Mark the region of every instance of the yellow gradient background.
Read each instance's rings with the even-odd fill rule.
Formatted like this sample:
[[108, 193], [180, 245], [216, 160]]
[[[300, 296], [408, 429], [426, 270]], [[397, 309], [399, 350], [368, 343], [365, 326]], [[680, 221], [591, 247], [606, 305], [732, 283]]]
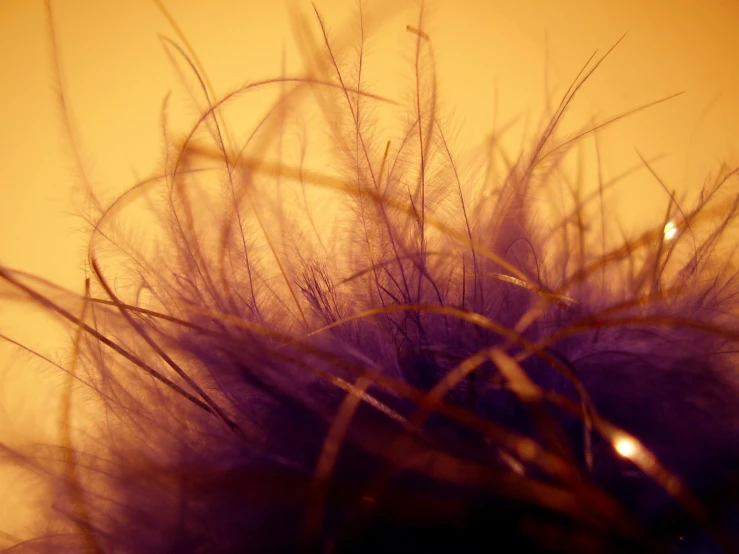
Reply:
[[[587, 85], [567, 116], [570, 130], [681, 91], [686, 94], [619, 123], [600, 134], [606, 179], [638, 163], [637, 149], [645, 158], [665, 154], [654, 167], [672, 190], [695, 193], [721, 161], [738, 162], [739, 119], [739, 0], [628, 0], [616, 1], [576, 0], [437, 0], [427, 2], [427, 29], [435, 52], [442, 105], [455, 131], [455, 151], [475, 148], [491, 129], [496, 111], [499, 125], [521, 114], [522, 122], [510, 133], [511, 149], [520, 142], [528, 109], [531, 132], [544, 111], [547, 85], [556, 103], [594, 50], [604, 52], [626, 32], [625, 39]], [[64, 89], [84, 165], [96, 190], [106, 199], [157, 170], [161, 152], [160, 112], [164, 96], [171, 91], [172, 125], [181, 130], [197, 116], [164, 50], [159, 34], [180, 41], [152, 0], [54, 0], [53, 7]], [[43, 1], [39, 0], [0, 0], [0, 264], [32, 272], [78, 292], [82, 292], [85, 237], [74, 190], [80, 183], [55, 92], [51, 49]], [[280, 0], [167, 0], [163, 1], [189, 39], [219, 96], [249, 80], [279, 76], [284, 55], [287, 74], [299, 74], [303, 64], [291, 31], [288, 6]], [[49, 367], [3, 344], [0, 348], [0, 439], [13, 443], [29, 440], [55, 440], [59, 379]], [[371, 40], [369, 84], [373, 92], [402, 100], [410, 84], [414, 39], [404, 28], [417, 22], [416, 2], [364, 0], [368, 8], [393, 14]], [[65, 351], [57, 329], [27, 307], [0, 300], [0, 330], [65, 362]], [[664, 190], [644, 171], [621, 186], [612, 207], [628, 222], [663, 214], [667, 200]], [[22, 537], [32, 485], [18, 482], [18, 474], [0, 464], [0, 530]], [[316, 0], [333, 37], [353, 29], [356, 3], [351, 0]], [[245, 130], [266, 104], [240, 101], [232, 123]], [[296, 0], [293, 4], [317, 30], [309, 1]]]

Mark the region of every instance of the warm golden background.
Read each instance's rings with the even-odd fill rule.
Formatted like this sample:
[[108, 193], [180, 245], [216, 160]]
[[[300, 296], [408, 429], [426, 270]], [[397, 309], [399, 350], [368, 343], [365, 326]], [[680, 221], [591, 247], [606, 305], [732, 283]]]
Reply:
[[[435, 49], [443, 107], [452, 108], [457, 150], [475, 147], [492, 127], [496, 103], [499, 124], [529, 110], [531, 126], [541, 117], [548, 85], [556, 101], [594, 50], [606, 51], [625, 31], [628, 36], [588, 84], [569, 115], [573, 128], [681, 91], [687, 94], [610, 128], [600, 136], [606, 178], [638, 163], [637, 149], [645, 156], [666, 155], [655, 167], [671, 189], [694, 192], [720, 161], [736, 162], [739, 131], [739, 0], [598, 1], [594, 0], [437, 0], [428, 2], [428, 31]], [[0, 0], [0, 161], [0, 264], [35, 272], [73, 290], [82, 291], [85, 237], [73, 193], [76, 175], [71, 147], [63, 131], [60, 107], [56, 101], [47, 22], [42, 0]], [[192, 120], [194, 113], [158, 37], [177, 37], [152, 0], [54, 0], [53, 7], [63, 80], [83, 161], [97, 191], [114, 193], [155, 171], [161, 154], [160, 111], [164, 95], [173, 91], [172, 112]], [[287, 5], [279, 0], [164, 0], [194, 48], [219, 95], [249, 80], [279, 75], [284, 54], [288, 73], [298, 73], [302, 61], [291, 35]], [[24, 437], [53, 440], [57, 379], [47, 366], [0, 345], [0, 440], [19, 441]], [[413, 82], [406, 70], [413, 53], [413, 38], [404, 27], [417, 22], [415, 2], [364, 0], [380, 12], [401, 6], [371, 41], [374, 69], [368, 82], [375, 92], [393, 97]], [[27, 309], [0, 304], [0, 330], [65, 360], [52, 329]], [[645, 172], [624, 184], [614, 208], [627, 220], [662, 214], [668, 197]], [[0, 523], [20, 514], [27, 498], [11, 471], [0, 468], [0, 499], [6, 486], [17, 494], [0, 501]], [[350, 0], [316, 0], [336, 37], [351, 23], [356, 4]], [[296, 0], [294, 6], [310, 17], [310, 2]], [[516, 143], [524, 131], [522, 123], [510, 137]], [[239, 103], [245, 119], [249, 118], [249, 101]]]

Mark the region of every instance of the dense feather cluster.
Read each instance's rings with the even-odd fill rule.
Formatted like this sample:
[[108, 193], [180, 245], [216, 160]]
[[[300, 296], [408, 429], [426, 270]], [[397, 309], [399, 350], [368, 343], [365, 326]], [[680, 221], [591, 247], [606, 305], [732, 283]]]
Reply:
[[[452, 150], [438, 109], [431, 43], [420, 21], [409, 29], [414, 87], [403, 132], [388, 141], [372, 108], [387, 101], [367, 91], [362, 80], [364, 26], [353, 54], [338, 51], [318, 14], [315, 65], [306, 77], [252, 83], [214, 101], [203, 74], [196, 75], [205, 110], [184, 140], [167, 139], [162, 175], [137, 185], [96, 216], [90, 246], [91, 290], [77, 299], [19, 272], [0, 267], [4, 282], [67, 320], [78, 332], [70, 395], [95, 407], [102, 416], [60, 447], [4, 451], [46, 479], [53, 502], [39, 538], [14, 547], [13, 552], [188, 553], [276, 552], [649, 552], [733, 548], [739, 523], [739, 411], [735, 341], [739, 338], [736, 273], [722, 242], [737, 216], [736, 172], [723, 167], [690, 209], [671, 197], [665, 215], [643, 234], [615, 240], [603, 204], [608, 183], [600, 183], [592, 195], [570, 186], [571, 208], [563, 217], [541, 217], [543, 191], [556, 189], [572, 146], [592, 136], [592, 128], [566, 139], [557, 131], [566, 108], [600, 62], [586, 65], [542, 131], [516, 159], [493, 150], [481, 175], [467, 175]], [[334, 149], [332, 167], [318, 172], [275, 155], [286, 129], [309, 104], [319, 110]], [[289, 87], [245, 144], [235, 144], [223, 123], [223, 108], [251, 92], [276, 85]], [[196, 67], [185, 49], [169, 43], [173, 57]], [[335, 221], [326, 218], [331, 200], [339, 207]]]

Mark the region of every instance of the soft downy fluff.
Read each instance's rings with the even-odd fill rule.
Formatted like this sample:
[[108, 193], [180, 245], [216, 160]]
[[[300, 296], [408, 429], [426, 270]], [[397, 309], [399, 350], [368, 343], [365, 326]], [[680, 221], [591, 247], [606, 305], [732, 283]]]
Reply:
[[[352, 49], [336, 43], [319, 11], [302, 38], [310, 71], [304, 77], [252, 82], [216, 100], [192, 51], [168, 40], [168, 53], [191, 81], [202, 114], [184, 137], [170, 135], [165, 120], [162, 171], [106, 206], [92, 201], [88, 290], [82, 299], [22, 272], [0, 268], [8, 292], [41, 305], [67, 322], [75, 335], [67, 395], [101, 414], [81, 430], [72, 426], [72, 400], [65, 410], [66, 439], [61, 446], [3, 447], [6, 457], [38, 474], [51, 500], [36, 538], [9, 549], [13, 552], [429, 552], [524, 551], [587, 552], [729, 551], [737, 540], [737, 480], [736, 273], [724, 244], [737, 212], [736, 171], [724, 166], [708, 180], [695, 206], [685, 206], [673, 196], [647, 232], [617, 237], [603, 200], [612, 182], [600, 182], [591, 195], [562, 177], [570, 150], [610, 122], [606, 120], [567, 138], [557, 133], [566, 108], [606, 56], [589, 61], [537, 135], [515, 157], [501, 150], [495, 134], [479, 172], [465, 172], [446, 132], [436, 89], [431, 38], [424, 31], [423, 8], [409, 30], [411, 92], [400, 106], [372, 93], [362, 80], [364, 45], [374, 22], [360, 5]], [[333, 148], [330, 168], [320, 172], [282, 156], [282, 139], [312, 105]], [[223, 114], [227, 106], [269, 86], [287, 88], [246, 142], [233, 141]], [[569, 212], [559, 217], [541, 217], [543, 190], [554, 190], [570, 199]], [[406, 119], [399, 136], [386, 137], [376, 108], [389, 105]], [[341, 208], [330, 226], [326, 216], [331, 200]]]

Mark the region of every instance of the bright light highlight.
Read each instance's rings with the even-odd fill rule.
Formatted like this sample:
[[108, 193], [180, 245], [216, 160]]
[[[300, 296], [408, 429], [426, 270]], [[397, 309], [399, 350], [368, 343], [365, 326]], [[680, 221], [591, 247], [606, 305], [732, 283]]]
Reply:
[[615, 449], [621, 457], [630, 458], [634, 456], [638, 448], [638, 443], [633, 439], [628, 437], [624, 437], [617, 440], [614, 445]]
[[664, 226], [664, 236], [665, 240], [672, 240], [676, 236], [677, 232], [677, 228], [675, 224], [671, 221]]

